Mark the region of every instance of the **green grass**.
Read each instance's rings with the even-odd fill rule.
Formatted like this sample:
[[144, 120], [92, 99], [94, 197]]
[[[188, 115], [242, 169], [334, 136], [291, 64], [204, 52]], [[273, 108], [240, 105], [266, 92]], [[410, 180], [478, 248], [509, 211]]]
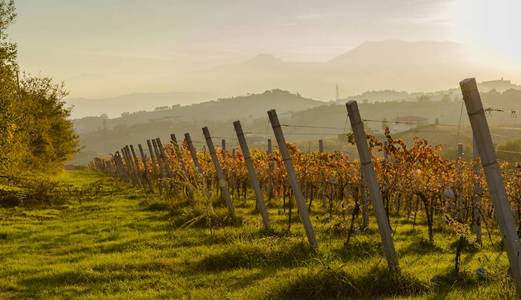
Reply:
[[[391, 226], [396, 229], [394, 239], [402, 270], [402, 274], [392, 274], [387, 271], [377, 228], [373, 219], [368, 231], [352, 237], [349, 247], [343, 247], [347, 235], [340, 230], [333, 230], [332, 224], [318, 206], [313, 208], [312, 218], [320, 248], [318, 253], [308, 247], [302, 226], [295, 215], [291, 233], [286, 232], [288, 215], [277, 215], [277, 209], [269, 210], [274, 232], [263, 231], [260, 216], [254, 212], [252, 198], [248, 202], [251, 206], [237, 208], [240, 224], [229, 224], [211, 230], [201, 223], [187, 224], [190, 208], [175, 206], [155, 196], [146, 196], [141, 192], [94, 171], [84, 170], [66, 172], [56, 179], [79, 188], [96, 185], [99, 190], [95, 197], [87, 199], [72, 199], [59, 206], [32, 208], [0, 208], [0, 299], [36, 298], [41, 299], [66, 298], [95, 299], [105, 298], [128, 299], [172, 298], [295, 299], [362, 298], [435, 299], [512, 299], [516, 292], [507, 274], [508, 268], [506, 254], [498, 244], [500, 238], [495, 230], [492, 234], [492, 245], [484, 231], [484, 247], [480, 249], [469, 247], [463, 252], [461, 273], [457, 276], [452, 273], [456, 237], [446, 232], [436, 231], [434, 246], [427, 242], [426, 225], [416, 225], [414, 231], [412, 224], [404, 218], [391, 218]], [[487, 271], [486, 279], [479, 279], [474, 270], [482, 265]], [[436, 282], [431, 284], [431, 278], [436, 275]]]

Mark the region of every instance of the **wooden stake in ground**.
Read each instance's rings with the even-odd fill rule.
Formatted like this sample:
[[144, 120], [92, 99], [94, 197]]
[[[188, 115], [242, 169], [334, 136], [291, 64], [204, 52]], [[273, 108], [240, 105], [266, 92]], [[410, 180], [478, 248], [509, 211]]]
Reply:
[[460, 82], [461, 89], [472, 128], [474, 138], [475, 138], [482, 165], [484, 171], [497, 220], [502, 234], [504, 245], [507, 253], [511, 268], [511, 273], [517, 288], [518, 295], [521, 295], [521, 247], [517, 234], [512, 213], [507, 196], [493, 144], [478, 88], [474, 77]]
[[128, 146], [125, 146], [122, 150], [122, 151], [124, 154], [125, 162], [131, 176], [133, 185], [136, 186], [139, 184], [137, 178], [135, 171], [131, 162], [129, 153]]
[[138, 144], [138, 146], [142, 160], [142, 161], [144, 168], [145, 176], [149, 185], [150, 189], [150, 190], [153, 194], [154, 191], [152, 182], [150, 174], [148, 168], [146, 160], [146, 157], [141, 144]]
[[219, 182], [219, 185], [221, 189], [222, 194], [226, 202], [226, 204], [231, 214], [234, 215], [235, 211], [233, 204], [230, 197], [226, 181], [215, 150], [214, 145], [209, 132], [208, 127], [204, 127], [202, 130], [213, 162]]
[[185, 141], [187, 142], [192, 158], [193, 161], [197, 171], [201, 178], [201, 181], [204, 192], [206, 195], [207, 199], [207, 203], [209, 207], [209, 209], [213, 211], [213, 206], [211, 200], [210, 194], [208, 190], [206, 185], [206, 181], [201, 167], [197, 157], [197, 154], [192, 142], [191, 137], [189, 133], [185, 133]]
[[236, 132], [241, 149], [242, 150], [246, 165], [248, 170], [250, 181], [254, 190], [257, 202], [257, 206], [262, 216], [265, 227], [268, 229], [270, 228], [269, 219], [263, 196], [260, 187], [254, 167], [250, 152], [241, 126], [240, 121], [235, 121], [233, 124]]
[[174, 194], [177, 194], [177, 186], [175, 182], [173, 180], [173, 175], [170, 168], [167, 157], [162, 144], [160, 138], [156, 138], [157, 145], [160, 153], [159, 159], [163, 161], [164, 169], [165, 167], [166, 174], [171, 181], [170, 180], [170, 185], [174, 190]]
[[130, 145], [131, 152], [138, 177], [144, 190], [146, 191], [146, 188], [143, 176], [141, 170], [139, 162], [134, 149], [133, 145]]
[[[175, 134], [172, 133], [170, 136], [172, 141], [177, 158], [180, 164], [181, 170], [182, 170], [184, 175], [187, 176], [187, 181], [188, 179], [188, 174], [186, 168], [181, 150], [176, 138]], [[187, 197], [188, 196], [190, 200], [194, 200], [193, 197], [194, 197], [192, 188], [191, 188], [189, 184], [186, 185], [188, 193]]]
[[473, 207], [473, 230], [476, 236], [476, 240], [480, 245], [482, 244], [481, 225], [481, 186], [480, 177], [481, 173], [479, 165], [477, 163], [479, 156], [478, 148], [476, 143], [476, 139], [473, 137], [473, 159], [475, 164], [473, 168], [474, 178], [474, 191], [472, 207]]
[[[149, 139], [148, 141], [147, 139], [147, 144], [149, 151], [149, 155], [150, 153], [152, 167], [154, 171], [154, 176], [158, 179], [160, 179], [160, 173], [158, 169], [157, 170], [156, 160], [156, 156], [153, 149], [152, 144]], [[162, 194], [162, 186], [160, 182], [158, 183], [158, 187], [160, 195]]]
[[152, 143], [156, 159], [157, 159], [159, 171], [160, 171], [160, 178], [159, 185], [163, 184], [161, 179], [163, 179], [167, 178], [166, 172], [163, 161], [160, 157], [160, 153], [158, 148], [157, 141], [156, 139], [152, 139]]
[[321, 138], [318, 142], [319, 150], [320, 153], [323, 153], [324, 151], [324, 146], [323, 141]]
[[305, 201], [295, 172], [282, 130], [276, 111], [274, 109], [267, 112], [279, 147], [286, 170], [290, 184], [291, 184], [299, 211], [299, 215], [305, 229], [308, 240], [311, 246], [316, 249], [318, 248], [318, 244], [315, 235], [309, 216]]
[[390, 228], [376, 176], [373, 165], [367, 142], [363, 124], [361, 119], [356, 101], [349, 101], [346, 105], [350, 121], [354, 135], [360, 159], [360, 165], [365, 177], [365, 181], [368, 186], [370, 195], [373, 202], [374, 211], [382, 241], [385, 254], [389, 268], [399, 272], [400, 269], [393, 242]]

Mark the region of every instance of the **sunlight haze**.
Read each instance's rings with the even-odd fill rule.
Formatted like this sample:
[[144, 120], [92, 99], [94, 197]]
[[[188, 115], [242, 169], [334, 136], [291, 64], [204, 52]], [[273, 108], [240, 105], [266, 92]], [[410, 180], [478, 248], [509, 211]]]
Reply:
[[[17, 5], [18, 18], [11, 29], [11, 39], [17, 41], [19, 48], [19, 62], [30, 74], [51, 75], [57, 80], [65, 82], [71, 97], [102, 98], [141, 92], [206, 92], [214, 96], [227, 96], [248, 92], [231, 85], [225, 92], [207, 80], [198, 83], [199, 73], [224, 65], [241, 63], [265, 52], [283, 61], [312, 62], [326, 62], [368, 41], [402, 40], [407, 41], [450, 41], [463, 44], [464, 48], [471, 49], [468, 56], [486, 66], [491, 65], [496, 72], [482, 72], [486, 80], [504, 76], [520, 82], [521, 77], [515, 67], [521, 66], [519, 38], [520, 22], [515, 15], [519, 10], [520, 2], [513, 0], [485, 1], [453, 0], [418, 1], [414, 0], [385, 1], [381, 0], [357, 1], [203, 1], [126, 1], [18, 0]], [[328, 101], [333, 95], [333, 89], [328, 87], [329, 91], [302, 91], [313, 97]], [[432, 86], [432, 89], [455, 86], [457, 82], [445, 82]], [[395, 87], [405, 89], [424, 89], [423, 85], [410, 84]], [[269, 87], [252, 85], [250, 92], [258, 92]], [[298, 89], [293, 85], [281, 82], [279, 88]], [[343, 90], [357, 92], [357, 87], [347, 85]], [[358, 87], [365, 90], [365, 84]]]

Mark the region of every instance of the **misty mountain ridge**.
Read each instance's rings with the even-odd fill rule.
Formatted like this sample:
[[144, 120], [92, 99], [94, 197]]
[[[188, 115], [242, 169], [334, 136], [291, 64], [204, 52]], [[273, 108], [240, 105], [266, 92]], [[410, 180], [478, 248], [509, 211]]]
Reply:
[[159, 121], [165, 121], [183, 123], [224, 121], [241, 119], [246, 120], [255, 118], [266, 117], [267, 110], [271, 109], [275, 109], [280, 113], [287, 113], [295, 111], [302, 110], [324, 105], [324, 102], [302, 97], [301, 95], [292, 93], [278, 89], [272, 89], [259, 94], [251, 94], [243, 96], [225, 98], [188, 105], [183, 106], [177, 105], [158, 107], [152, 111], [124, 112], [120, 117], [110, 119], [103, 117], [87, 117], [74, 120], [74, 125], [75, 129], [78, 133], [82, 133], [100, 130], [104, 128], [109, 129], [119, 126], [131, 126], [135, 124]]
[[74, 104], [73, 117], [96, 116], [105, 113], [112, 117], [118, 116], [123, 112], [150, 110], [161, 106], [184, 105], [203, 101], [222, 95], [236, 95], [262, 92], [276, 88], [306, 95], [311, 98], [324, 101], [336, 100], [335, 86], [339, 86], [340, 98], [375, 90], [424, 91], [446, 90], [457, 87], [457, 83], [463, 78], [472, 77], [483, 79], [500, 77], [500, 73], [490, 68], [479, 67], [468, 60], [468, 52], [462, 45], [451, 42], [420, 41], [412, 42], [394, 40], [369, 41], [327, 61], [321, 62], [298, 62], [286, 61], [268, 53], [260, 54], [240, 63], [224, 65], [187, 74], [181, 79], [175, 81], [172, 85], [185, 90], [200, 91], [196, 93], [173, 92], [169, 93], [141, 93], [97, 100], [79, 99], [68, 99], [67, 103]]

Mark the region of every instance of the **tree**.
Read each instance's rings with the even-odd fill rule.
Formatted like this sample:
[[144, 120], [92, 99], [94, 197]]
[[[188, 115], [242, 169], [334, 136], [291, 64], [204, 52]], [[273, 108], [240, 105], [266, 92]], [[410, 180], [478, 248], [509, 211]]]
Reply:
[[17, 49], [16, 45], [8, 40], [7, 27], [14, 22], [16, 16], [14, 0], [0, 0], [0, 145], [0, 177], [12, 177], [28, 171], [55, 172], [61, 169], [63, 165], [76, 151], [78, 139], [73, 130], [72, 124], [68, 119], [70, 112], [64, 106], [63, 97], [67, 94], [62, 85], [54, 84], [50, 78], [41, 78], [26, 76], [20, 83], [18, 78]]

